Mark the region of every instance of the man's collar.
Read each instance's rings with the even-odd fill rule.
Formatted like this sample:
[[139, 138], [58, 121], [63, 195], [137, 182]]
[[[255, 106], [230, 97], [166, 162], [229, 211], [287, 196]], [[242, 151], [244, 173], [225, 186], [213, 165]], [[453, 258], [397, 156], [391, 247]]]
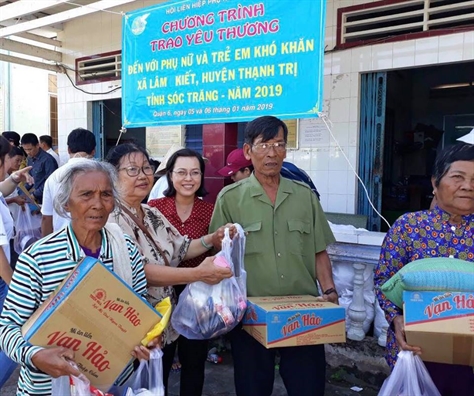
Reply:
[[[254, 171], [249, 178], [251, 196], [258, 196], [264, 194], [263, 188], [261, 184], [255, 176]], [[292, 181], [280, 176], [278, 191], [290, 194], [294, 192], [294, 185]]]

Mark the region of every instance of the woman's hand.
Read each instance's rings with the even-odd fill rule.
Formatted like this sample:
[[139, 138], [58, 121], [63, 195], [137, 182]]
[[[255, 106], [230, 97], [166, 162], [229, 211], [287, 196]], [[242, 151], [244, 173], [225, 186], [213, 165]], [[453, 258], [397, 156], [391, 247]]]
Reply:
[[399, 350], [404, 350], [411, 351], [419, 356], [422, 352], [420, 347], [414, 346], [407, 344], [406, 339], [404, 327], [404, 321], [403, 316], [399, 315], [394, 318], [393, 322], [395, 333], [395, 335]]
[[46, 348], [34, 354], [32, 358], [32, 361], [36, 368], [54, 378], [71, 375], [78, 376], [82, 374], [68, 362], [74, 360], [74, 352], [68, 348], [62, 347], [54, 347], [52, 348]]
[[226, 278], [230, 278], [232, 276], [232, 272], [230, 268], [225, 268], [214, 265], [214, 256], [211, 257], [207, 257], [196, 269], [198, 272], [198, 276], [199, 280], [212, 285], [216, 284]]
[[155, 337], [148, 343], [147, 347], [143, 346], [144, 345], [139, 345], [135, 347], [131, 354], [134, 358], [141, 360], [149, 360], [150, 358], [150, 350], [154, 348], [162, 348], [163, 342], [163, 335], [158, 335], [160, 336]]
[[20, 206], [24, 206], [26, 202], [27, 202], [26, 197], [18, 195], [18, 196], [13, 197], [10, 202], [13, 203], [14, 203]]
[[15, 183], [19, 183], [24, 182], [27, 184], [31, 184], [35, 183], [33, 178], [29, 173], [29, 172], [32, 168], [32, 166], [29, 166], [17, 171], [16, 171], [11, 174], [11, 176]]
[[229, 235], [231, 239], [233, 238], [237, 231], [235, 226], [233, 224], [229, 223], [223, 226], [222, 226], [215, 231], [212, 235], [212, 245], [213, 245], [215, 249], [220, 250], [222, 245], [222, 241], [225, 235], [225, 229], [229, 227]]
[[131, 355], [135, 358], [139, 360], [149, 360], [150, 358], [150, 351], [148, 348], [141, 345], [140, 346], [136, 346], [132, 352], [131, 351]]

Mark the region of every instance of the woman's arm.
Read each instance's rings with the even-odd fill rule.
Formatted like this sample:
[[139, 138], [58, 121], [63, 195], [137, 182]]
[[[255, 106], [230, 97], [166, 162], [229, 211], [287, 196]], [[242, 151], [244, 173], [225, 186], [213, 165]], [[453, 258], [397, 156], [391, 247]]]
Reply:
[[26, 202], [26, 198], [24, 196], [16, 195], [18, 196], [7, 198], [5, 198], [6, 203], [9, 204], [15, 203], [16, 204], [23, 207]]
[[381, 290], [381, 286], [405, 265], [411, 261], [407, 253], [409, 244], [403, 232], [404, 228], [403, 223], [403, 219], [400, 219], [395, 222], [387, 233], [382, 245], [379, 262], [375, 269], [374, 279], [376, 296], [381, 307], [384, 311], [388, 323], [394, 332], [398, 347], [402, 350], [410, 350], [417, 354], [421, 353], [421, 348], [407, 344], [404, 329], [403, 311], [390, 301], [385, 296]]
[[189, 248], [183, 260], [189, 260], [199, 256], [207, 252], [214, 247], [213, 242], [213, 234], [209, 234], [202, 237], [202, 239], [195, 239], [190, 242]]
[[21, 331], [21, 327], [33, 314], [40, 304], [41, 298], [40, 294], [41, 286], [39, 277], [41, 272], [36, 262], [31, 256], [26, 253], [22, 253], [19, 258], [11, 282], [9, 286], [9, 290], [0, 319], [0, 347], [10, 358], [18, 363], [27, 365], [30, 369], [35, 370], [36, 368], [32, 360], [33, 355], [42, 350], [42, 347], [33, 346], [24, 339]]
[[178, 268], [159, 265], [147, 264], [145, 267], [145, 272], [147, 281], [150, 286], [156, 286], [160, 287], [164, 286], [186, 284], [198, 281], [202, 281], [209, 284], [216, 284], [225, 278], [228, 278], [232, 276], [232, 271], [228, 268], [219, 267], [213, 264], [214, 257], [207, 257], [198, 267], [192, 268]]
[[12, 277], [13, 271], [6, 256], [5, 255], [4, 251], [0, 246], [0, 277], [8, 284], [10, 284]]
[[6, 179], [0, 183], [0, 192], [5, 196], [10, 195], [15, 189], [19, 183], [23, 182], [33, 184], [33, 179], [29, 172], [32, 168], [31, 166], [22, 169], [13, 173]]
[[[375, 269], [374, 278], [375, 290], [378, 302], [385, 313], [386, 318], [390, 326], [395, 317], [403, 315], [402, 310], [389, 300], [385, 296], [381, 290], [381, 286], [403, 267], [409, 260], [406, 254], [406, 242], [402, 234], [402, 227], [399, 220], [397, 220], [385, 236], [381, 249], [379, 261]], [[398, 242], [393, 242], [395, 238]]]
[[232, 224], [227, 224], [220, 227], [214, 232], [206, 235], [199, 239], [195, 239], [191, 241], [189, 248], [184, 259], [187, 260], [192, 259], [200, 255], [205, 253], [209, 250], [213, 248], [217, 251], [221, 250], [222, 243], [225, 233], [225, 229], [229, 228], [230, 239], [234, 237], [233, 236], [236, 232], [236, 227]]

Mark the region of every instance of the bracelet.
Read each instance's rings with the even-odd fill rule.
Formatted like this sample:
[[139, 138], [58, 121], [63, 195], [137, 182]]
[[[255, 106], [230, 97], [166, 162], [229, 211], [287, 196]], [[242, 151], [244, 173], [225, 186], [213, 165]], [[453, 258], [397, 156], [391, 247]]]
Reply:
[[336, 293], [334, 294], [338, 295], [337, 291], [333, 288], [330, 288], [323, 292], [324, 295], [329, 295], [333, 293]]
[[204, 237], [205, 236], [201, 236], [200, 240], [202, 245], [205, 249], [209, 250], [213, 248], [213, 245], [210, 245], [205, 242]]

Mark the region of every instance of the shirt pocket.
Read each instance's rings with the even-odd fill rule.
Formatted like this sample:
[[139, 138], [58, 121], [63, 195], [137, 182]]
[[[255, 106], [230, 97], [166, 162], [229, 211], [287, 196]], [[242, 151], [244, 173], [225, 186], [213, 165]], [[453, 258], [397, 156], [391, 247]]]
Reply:
[[288, 245], [292, 253], [295, 253], [299, 255], [304, 255], [304, 242], [307, 237], [310, 233], [311, 227], [310, 223], [307, 221], [296, 219], [288, 220], [288, 228], [289, 232]]
[[246, 254], [259, 253], [261, 252], [261, 245], [262, 241], [260, 235], [262, 225], [262, 221], [259, 222], [255, 222], [243, 227], [246, 234], [246, 241], [245, 252]]

